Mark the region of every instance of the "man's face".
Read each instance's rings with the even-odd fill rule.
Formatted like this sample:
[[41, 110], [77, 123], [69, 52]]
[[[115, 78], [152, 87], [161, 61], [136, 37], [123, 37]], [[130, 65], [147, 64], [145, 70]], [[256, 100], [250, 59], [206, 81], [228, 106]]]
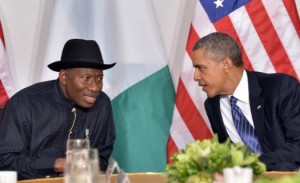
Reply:
[[101, 91], [103, 86], [103, 71], [98, 69], [86, 68], [73, 68], [71, 69], [62, 69], [59, 74], [61, 87], [66, 97], [73, 102], [78, 105], [84, 108], [91, 108], [94, 104], [96, 100], [97, 97]]
[[207, 58], [204, 57], [204, 49], [201, 48], [194, 51], [193, 50], [192, 59], [193, 65], [195, 69], [194, 78], [195, 81], [198, 82], [198, 85], [201, 86], [203, 91], [206, 92], [207, 96], [210, 98], [223, 93], [224, 84], [226, 80], [226, 75], [224, 71], [224, 66], [226, 69], [226, 67], [222, 61], [217, 62], [211, 59]]

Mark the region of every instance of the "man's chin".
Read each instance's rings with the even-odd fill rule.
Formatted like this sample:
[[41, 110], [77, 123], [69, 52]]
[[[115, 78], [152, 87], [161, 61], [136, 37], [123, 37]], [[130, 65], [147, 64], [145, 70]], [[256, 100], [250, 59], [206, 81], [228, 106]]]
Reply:
[[208, 98], [213, 98], [217, 95], [210, 93], [208, 93], [206, 92]]
[[94, 105], [94, 103], [82, 103], [84, 104], [80, 104], [79, 106], [86, 109], [92, 108]]

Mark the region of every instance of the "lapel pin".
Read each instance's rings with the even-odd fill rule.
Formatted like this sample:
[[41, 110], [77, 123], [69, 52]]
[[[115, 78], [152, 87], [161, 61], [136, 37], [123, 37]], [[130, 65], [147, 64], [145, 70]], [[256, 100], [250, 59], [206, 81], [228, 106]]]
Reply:
[[260, 109], [261, 107], [261, 105], [259, 105], [258, 104], [257, 109]]

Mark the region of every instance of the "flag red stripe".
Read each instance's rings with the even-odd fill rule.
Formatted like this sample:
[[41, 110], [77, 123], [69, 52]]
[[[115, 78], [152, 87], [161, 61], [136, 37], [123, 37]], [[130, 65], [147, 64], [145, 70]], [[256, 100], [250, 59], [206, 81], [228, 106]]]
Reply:
[[242, 45], [238, 35], [234, 28], [234, 27], [229, 17], [227, 16], [225, 17], [224, 17], [220, 20], [215, 23], [214, 24], [215, 29], [219, 32], [222, 32], [228, 34], [234, 38], [238, 43], [240, 47], [242, 54], [244, 65], [245, 68], [249, 70], [253, 70], [252, 64], [251, 63]]
[[[3, 84], [1, 80], [0, 81], [0, 106], [4, 106], [9, 99], [8, 95], [7, 94]], [[1, 41], [0, 44], [4, 44], [2, 45], [5, 46], [5, 41], [3, 32], [1, 22], [0, 23], [0, 37]], [[4, 60], [0, 61], [1, 62]]]
[[168, 146], [167, 151], [167, 161], [168, 165], [170, 163], [172, 163], [171, 159], [170, 159], [174, 153], [175, 154], [178, 150], [178, 149], [172, 137], [170, 135], [167, 143], [167, 148]]
[[191, 24], [189, 33], [188, 38], [186, 49], [187, 52], [190, 57], [191, 57], [192, 54], [192, 50], [194, 45], [197, 41], [199, 38], [198, 34], [197, 33], [192, 25], [193, 24]]
[[176, 98], [176, 106], [181, 117], [194, 138], [195, 139], [199, 139], [210, 138], [213, 136], [212, 135], [201, 115], [191, 98], [186, 89], [181, 79], [181, 77], [179, 80], [177, 93]]
[[245, 5], [246, 9], [260, 39], [276, 71], [276, 72], [280, 72], [289, 74], [297, 78], [298, 78], [296, 73], [282, 44], [270, 19], [261, 1], [252, 1], [252, 2]]
[[297, 11], [295, 1], [291, 0], [283, 0], [283, 2], [288, 13], [294, 26], [296, 31], [297, 31], [298, 35], [299, 38], [300, 36], [300, 22], [299, 15]]
[[0, 79], [0, 106], [4, 106], [9, 99], [4, 87]]
[[4, 35], [1, 22], [0, 23], [0, 38], [2, 41], [4, 48], [5, 46], [5, 42]]

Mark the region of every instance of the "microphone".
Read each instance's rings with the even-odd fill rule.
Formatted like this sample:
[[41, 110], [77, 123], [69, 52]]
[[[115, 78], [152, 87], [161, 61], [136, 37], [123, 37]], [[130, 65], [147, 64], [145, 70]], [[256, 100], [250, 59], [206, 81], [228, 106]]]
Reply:
[[72, 125], [69, 131], [68, 138], [67, 140], [69, 140], [71, 135], [73, 132], [74, 125], [76, 121], [77, 114], [76, 113], [76, 109], [74, 106], [71, 111], [72, 112], [74, 113], [74, 117]]

